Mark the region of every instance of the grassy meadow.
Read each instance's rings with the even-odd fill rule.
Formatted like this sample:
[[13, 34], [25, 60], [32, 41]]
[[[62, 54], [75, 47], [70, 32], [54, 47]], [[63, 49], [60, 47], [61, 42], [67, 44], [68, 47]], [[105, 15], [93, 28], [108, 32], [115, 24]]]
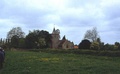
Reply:
[[114, 57], [100, 56], [88, 55], [82, 54], [64, 53], [55, 53], [41, 52], [23, 51], [6, 51], [6, 57], [4, 65], [4, 67], [1, 71], [0, 69], [0, 74], [120, 74], [120, 57]]

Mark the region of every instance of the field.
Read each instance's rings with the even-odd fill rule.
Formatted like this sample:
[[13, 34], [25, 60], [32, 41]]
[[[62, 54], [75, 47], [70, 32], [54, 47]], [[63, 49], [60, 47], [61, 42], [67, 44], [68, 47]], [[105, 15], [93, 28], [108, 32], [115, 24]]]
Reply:
[[86, 55], [82, 54], [64, 53], [55, 53], [41, 52], [23, 51], [6, 51], [6, 57], [4, 65], [4, 67], [1, 71], [0, 69], [0, 74], [120, 74], [120, 57], [112, 57], [102, 56]]

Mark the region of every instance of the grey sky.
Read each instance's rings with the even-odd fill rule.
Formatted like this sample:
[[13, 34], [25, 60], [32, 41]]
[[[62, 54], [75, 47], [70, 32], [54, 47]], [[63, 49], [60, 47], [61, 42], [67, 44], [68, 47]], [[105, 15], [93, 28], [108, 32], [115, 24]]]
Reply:
[[5, 38], [7, 34], [8, 31], [14, 27], [21, 27], [26, 34], [28, 34], [28, 31], [36, 29], [45, 30], [49, 31], [51, 33], [54, 26], [54, 23], [57, 29], [60, 29], [61, 33], [61, 37], [66, 34], [66, 38], [72, 41], [76, 44], [78, 44], [83, 38], [86, 31], [86, 30], [90, 29], [94, 27], [97, 27], [98, 31], [102, 41], [106, 43], [113, 43], [117, 41], [120, 42], [120, 19], [120, 0], [1, 0], [0, 3], [0, 34], [1, 38]]

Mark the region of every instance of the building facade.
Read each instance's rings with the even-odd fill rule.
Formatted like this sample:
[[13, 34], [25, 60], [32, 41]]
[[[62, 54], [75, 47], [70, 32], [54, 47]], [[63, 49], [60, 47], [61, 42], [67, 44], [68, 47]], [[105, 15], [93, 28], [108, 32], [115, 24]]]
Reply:
[[74, 43], [68, 40], [67, 40], [65, 36], [61, 39], [63, 40], [60, 40], [60, 30], [58, 28], [57, 31], [54, 27], [52, 34], [51, 35], [51, 48], [58, 49], [73, 49], [74, 47]]

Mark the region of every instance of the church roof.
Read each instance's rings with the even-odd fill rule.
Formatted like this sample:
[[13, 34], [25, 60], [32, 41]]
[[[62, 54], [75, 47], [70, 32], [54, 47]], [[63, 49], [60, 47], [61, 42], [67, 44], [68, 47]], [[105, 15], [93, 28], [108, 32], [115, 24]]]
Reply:
[[59, 47], [63, 47], [62, 46], [66, 40], [60, 40], [60, 41]]

